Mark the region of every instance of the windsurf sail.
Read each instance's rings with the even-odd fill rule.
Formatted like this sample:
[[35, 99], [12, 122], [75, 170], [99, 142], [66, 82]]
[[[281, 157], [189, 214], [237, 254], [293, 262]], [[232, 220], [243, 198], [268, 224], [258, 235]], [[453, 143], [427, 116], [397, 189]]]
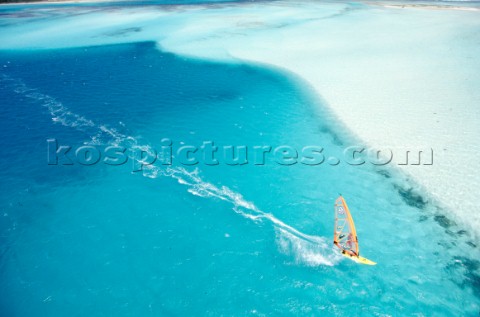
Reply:
[[334, 207], [335, 209], [335, 223], [334, 240], [334, 244], [342, 250], [342, 253], [347, 253], [350, 255], [359, 256], [359, 249], [357, 236], [355, 226], [351, 215], [347, 205], [345, 201], [342, 196], [341, 196], [336, 199]]
[[345, 257], [349, 258], [357, 263], [369, 265], [376, 265], [376, 263], [370, 260], [360, 256], [358, 241], [357, 235], [353, 219], [346, 203], [342, 196], [339, 196], [334, 205], [335, 215], [334, 244], [340, 249]]

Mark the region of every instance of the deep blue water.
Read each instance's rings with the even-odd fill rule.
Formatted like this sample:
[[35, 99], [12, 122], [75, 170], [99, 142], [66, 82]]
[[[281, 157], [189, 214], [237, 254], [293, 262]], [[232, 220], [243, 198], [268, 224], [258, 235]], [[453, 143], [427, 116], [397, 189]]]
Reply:
[[[101, 147], [118, 144], [134, 148], [148, 146], [160, 149], [162, 138], [172, 139], [174, 148], [184, 145], [201, 145], [203, 141], [213, 141], [218, 145], [288, 145], [299, 149], [306, 145], [322, 145], [326, 157], [341, 157], [343, 148], [358, 141], [329, 113], [328, 108], [298, 79], [275, 70], [244, 64], [218, 64], [182, 58], [158, 51], [153, 43], [132, 44], [71, 49], [0, 53], [0, 127], [2, 135], [0, 221], [0, 310], [2, 316], [60, 316], [275, 315], [370, 316], [375, 315], [478, 316], [480, 290], [479, 261], [469, 255], [477, 249], [469, 237], [393, 168], [323, 164], [315, 166], [277, 164], [270, 156], [265, 165], [220, 165], [162, 166], [133, 174], [131, 164], [117, 166], [47, 165], [47, 139], [56, 138], [60, 144], [79, 146], [85, 143]], [[355, 219], [362, 254], [379, 264], [368, 268], [340, 258], [331, 245], [333, 222], [333, 202], [340, 192], [346, 198]]]

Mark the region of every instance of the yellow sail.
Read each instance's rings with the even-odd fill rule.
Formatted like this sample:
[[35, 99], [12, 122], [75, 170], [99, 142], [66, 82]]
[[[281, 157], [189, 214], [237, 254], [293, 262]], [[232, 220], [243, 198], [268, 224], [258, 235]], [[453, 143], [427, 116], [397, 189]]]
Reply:
[[376, 263], [360, 256], [358, 241], [357, 235], [353, 219], [346, 203], [343, 197], [339, 196], [334, 204], [335, 216], [334, 243], [341, 251], [343, 255], [358, 263], [370, 265], [375, 265]]

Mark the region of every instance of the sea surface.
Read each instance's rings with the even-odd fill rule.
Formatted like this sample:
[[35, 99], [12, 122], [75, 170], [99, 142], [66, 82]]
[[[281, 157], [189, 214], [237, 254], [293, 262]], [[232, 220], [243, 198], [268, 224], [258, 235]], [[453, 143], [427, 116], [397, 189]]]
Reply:
[[[344, 148], [362, 142], [341, 125], [305, 82], [286, 72], [261, 65], [242, 63], [217, 63], [163, 53], [152, 41], [48, 50], [5, 50], [0, 52], [0, 174], [0, 316], [236, 316], [299, 315], [318, 316], [478, 316], [480, 309], [480, 263], [476, 244], [462, 227], [456, 225], [443, 210], [431, 203], [421, 189], [391, 166], [345, 164]], [[325, 161], [318, 165], [279, 165], [272, 150], [264, 164], [228, 164], [223, 158], [216, 164], [181, 165], [176, 149], [188, 145], [200, 147], [204, 142], [214, 142], [221, 154], [224, 146], [247, 146], [249, 151], [256, 146], [322, 147]], [[156, 164], [134, 171], [140, 161], [131, 154], [127, 163], [119, 166], [105, 164], [83, 165], [74, 160], [73, 164], [48, 164], [48, 142], [51, 138], [74, 149], [87, 145], [103, 151], [107, 146], [125, 146], [131, 153], [161, 151], [171, 140], [173, 151], [172, 165]], [[333, 203], [340, 193], [345, 197], [355, 220], [362, 255], [378, 263], [375, 267], [359, 265], [340, 256], [332, 244], [333, 226]]]

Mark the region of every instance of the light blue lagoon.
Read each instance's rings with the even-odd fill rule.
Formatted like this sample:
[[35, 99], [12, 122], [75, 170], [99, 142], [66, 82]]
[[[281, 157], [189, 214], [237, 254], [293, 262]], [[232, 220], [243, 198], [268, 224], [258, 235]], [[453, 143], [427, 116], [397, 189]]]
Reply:
[[[333, 316], [477, 316], [480, 309], [480, 261], [474, 257], [477, 247], [466, 231], [426, 198], [426, 193], [392, 166], [330, 164], [329, 156], [342, 157], [344, 148], [361, 142], [334, 118], [327, 105], [303, 81], [289, 73], [265, 66], [242, 63], [216, 63], [182, 57], [160, 51], [152, 41], [125, 44], [48, 50], [3, 50], [0, 54], [0, 125], [2, 135], [0, 221], [0, 311], [2, 316], [271, 316], [282, 315]], [[98, 146], [121, 145], [136, 149], [160, 149], [164, 138], [172, 140], [174, 148], [214, 141], [217, 146], [289, 145], [298, 149], [312, 144], [324, 148], [325, 163], [314, 166], [302, 164], [280, 165], [269, 155], [265, 165], [181, 165], [176, 160], [172, 166], [158, 164], [141, 172], [132, 172], [132, 165], [47, 165], [47, 139], [53, 138], [61, 144], [77, 147], [85, 144]], [[340, 193], [346, 198], [355, 220], [362, 255], [379, 263], [371, 268], [341, 258], [333, 245], [333, 203]]]

